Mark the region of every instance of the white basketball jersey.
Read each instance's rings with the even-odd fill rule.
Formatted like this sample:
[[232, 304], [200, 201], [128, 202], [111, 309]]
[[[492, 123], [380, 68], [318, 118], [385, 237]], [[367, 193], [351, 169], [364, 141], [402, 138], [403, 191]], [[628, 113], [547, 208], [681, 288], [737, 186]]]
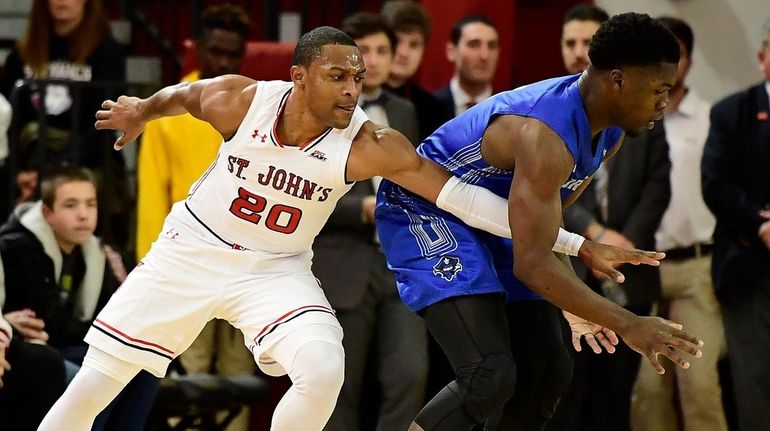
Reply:
[[349, 126], [344, 129], [329, 128], [316, 138], [299, 147], [283, 146], [276, 135], [277, 119], [283, 110], [293, 85], [283, 81], [259, 81], [252, 104], [234, 136], [228, 141], [223, 142], [214, 163], [191, 188], [186, 203], [187, 209], [211, 232], [232, 247], [283, 253], [296, 253], [309, 250], [315, 237], [324, 225], [338, 201], [352, 186], [345, 178], [347, 161], [352, 142], [367, 117], [357, 106]]

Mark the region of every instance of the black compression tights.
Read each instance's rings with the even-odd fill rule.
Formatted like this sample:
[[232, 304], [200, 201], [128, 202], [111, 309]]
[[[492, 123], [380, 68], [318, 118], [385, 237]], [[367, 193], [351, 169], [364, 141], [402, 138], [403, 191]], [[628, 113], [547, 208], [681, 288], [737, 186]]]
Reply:
[[505, 431], [535, 431], [543, 429], [560, 398], [566, 390], [571, 378], [572, 364], [561, 338], [560, 316], [557, 309], [545, 301], [525, 301], [505, 304], [500, 295], [490, 294], [450, 298], [427, 307], [423, 314], [428, 328], [447, 356], [457, 377], [425, 406], [414, 421], [426, 431], [462, 431], [482, 429]]

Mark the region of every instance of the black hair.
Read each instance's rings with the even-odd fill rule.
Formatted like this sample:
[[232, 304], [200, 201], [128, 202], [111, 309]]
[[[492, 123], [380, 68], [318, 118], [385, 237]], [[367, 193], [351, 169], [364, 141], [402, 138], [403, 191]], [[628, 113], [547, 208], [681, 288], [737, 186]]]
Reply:
[[403, 31], [404, 32], [419, 31], [423, 36], [426, 42], [430, 35], [431, 29], [430, 17], [422, 6], [412, 0], [392, 0], [386, 2], [382, 7], [381, 14], [387, 25], [397, 32]]
[[309, 67], [313, 60], [319, 57], [323, 46], [328, 45], [334, 45], [357, 46], [352, 38], [342, 31], [336, 28], [327, 26], [321, 26], [310, 31], [301, 36], [295, 48], [292, 58], [292, 65]]
[[605, 10], [597, 6], [590, 4], [578, 4], [568, 10], [564, 17], [563, 23], [565, 24], [572, 21], [592, 21], [600, 24], [608, 20], [609, 16]]
[[694, 44], [694, 35], [691, 27], [684, 21], [675, 17], [664, 16], [657, 18], [661, 23], [672, 32], [677, 39], [685, 46], [689, 58], [691, 56]]
[[397, 39], [395, 34], [380, 15], [375, 14], [368, 12], [357, 12], [345, 18], [342, 23], [340, 30], [344, 32], [354, 40], [378, 33], [384, 33], [389, 41], [392, 53], [396, 50]]
[[481, 23], [493, 28], [493, 29], [497, 30], [497, 28], [491, 19], [484, 15], [478, 14], [474, 14], [465, 17], [456, 22], [453, 26], [451, 32], [451, 40], [453, 45], [457, 46], [461, 37], [463, 28], [468, 24], [477, 23]]
[[230, 4], [225, 4], [221, 5], [208, 7], [203, 13], [201, 17], [201, 29], [198, 35], [198, 40], [205, 39], [213, 30], [218, 29], [236, 33], [246, 39], [249, 35], [251, 27], [251, 22], [247, 13], [242, 7]]
[[646, 14], [630, 13], [624, 13], [614, 16], [601, 24], [591, 41], [588, 55], [594, 68], [602, 70], [608, 70], [624, 66], [645, 66], [663, 63], [678, 63], [680, 55], [679, 46], [675, 37], [663, 24]]

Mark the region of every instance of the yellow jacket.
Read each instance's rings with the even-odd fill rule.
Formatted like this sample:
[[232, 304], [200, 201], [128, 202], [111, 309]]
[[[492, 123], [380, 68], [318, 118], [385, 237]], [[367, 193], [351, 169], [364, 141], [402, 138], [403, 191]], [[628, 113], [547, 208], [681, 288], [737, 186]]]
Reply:
[[[161, 231], [164, 220], [173, 203], [186, 198], [190, 187], [214, 160], [223, 138], [211, 125], [192, 117], [189, 113], [185, 115], [161, 118], [148, 123], [142, 136], [138, 159], [138, 186], [136, 256], [138, 261], [144, 257]], [[199, 73], [196, 71], [184, 77], [182, 81], [194, 81], [199, 79]]]

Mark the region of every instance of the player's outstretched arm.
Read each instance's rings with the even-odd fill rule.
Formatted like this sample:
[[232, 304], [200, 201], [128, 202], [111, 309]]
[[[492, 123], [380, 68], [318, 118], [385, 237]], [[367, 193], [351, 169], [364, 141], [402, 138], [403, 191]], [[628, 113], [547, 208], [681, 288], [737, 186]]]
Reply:
[[[361, 180], [377, 175], [385, 177], [453, 214], [469, 225], [502, 237], [512, 238], [508, 218], [508, 202], [487, 189], [462, 182], [436, 163], [418, 155], [409, 141], [398, 131], [368, 122], [362, 128], [350, 157], [357, 160], [348, 164], [348, 179]], [[606, 274], [619, 282], [623, 282], [623, 275], [614, 268], [622, 263], [657, 265], [663, 256], [659, 253], [636, 250], [626, 250], [585, 240], [582, 236], [561, 229], [552, 249], [557, 252], [581, 257], [588, 266]]]
[[701, 354], [698, 348], [701, 342], [685, 332], [679, 326], [656, 317], [639, 317], [595, 293], [559, 262], [551, 250], [561, 219], [560, 189], [573, 167], [572, 157], [558, 135], [537, 120], [506, 116], [495, 119], [485, 137], [489, 146], [487, 150], [498, 154], [503, 161], [508, 157], [513, 157], [507, 161], [516, 167], [509, 196], [509, 218], [514, 244], [514, 271], [518, 278], [530, 288], [560, 308], [618, 333], [630, 347], [647, 357], [658, 372], [664, 372], [657, 359], [661, 353], [685, 369], [690, 366], [681, 353], [686, 353], [697, 357]]
[[147, 122], [165, 116], [173, 116], [188, 113], [210, 124], [224, 136], [230, 136], [236, 131], [247, 110], [256, 88], [254, 80], [238, 75], [225, 75], [219, 77], [192, 82], [187, 82], [165, 87], [146, 99], [128, 96], [120, 96], [117, 101], [107, 100], [102, 103], [102, 109], [96, 112], [96, 129], [112, 129], [123, 133], [115, 142], [115, 149], [119, 150], [126, 144], [133, 141], [141, 134]]

